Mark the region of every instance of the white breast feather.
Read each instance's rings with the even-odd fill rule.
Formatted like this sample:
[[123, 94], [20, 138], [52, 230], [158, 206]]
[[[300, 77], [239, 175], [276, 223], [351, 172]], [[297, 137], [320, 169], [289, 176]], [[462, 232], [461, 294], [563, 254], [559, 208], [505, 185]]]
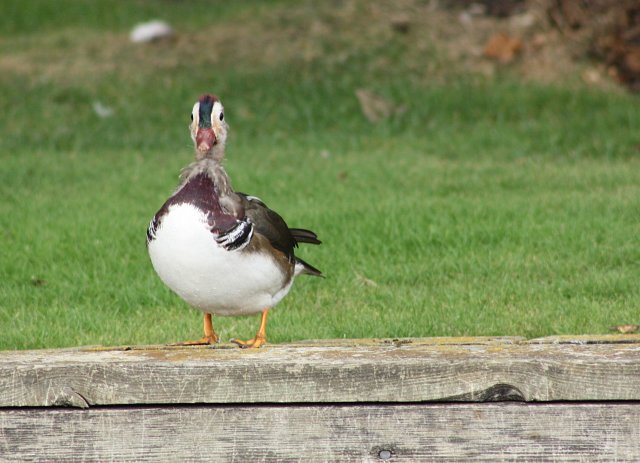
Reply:
[[185, 203], [171, 206], [168, 212], [162, 219], [153, 239], [149, 244], [148, 249], [153, 266], [163, 282], [191, 305], [206, 312], [223, 315], [238, 315], [256, 313], [276, 305], [289, 291], [292, 281], [288, 281], [278, 270], [275, 262], [269, 255], [253, 252], [228, 251], [217, 244], [210, 230], [204, 213], [194, 206]]

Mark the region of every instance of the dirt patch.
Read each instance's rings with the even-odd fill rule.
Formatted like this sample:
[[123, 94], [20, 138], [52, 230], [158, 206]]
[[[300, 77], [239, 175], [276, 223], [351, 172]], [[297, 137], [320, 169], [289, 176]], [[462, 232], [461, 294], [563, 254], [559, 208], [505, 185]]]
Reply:
[[640, 86], [640, 8], [633, 5], [638, 1], [509, 0], [468, 2], [401, 0], [391, 3], [372, 3], [361, 0], [348, 0], [340, 3], [328, 2], [273, 8], [256, 15], [248, 11], [224, 22], [195, 30], [177, 26], [173, 39], [149, 44], [132, 44], [126, 33], [102, 33], [71, 29], [47, 35], [38, 34], [17, 39], [3, 38], [0, 74], [71, 83], [107, 76], [137, 77], [178, 68], [206, 65], [232, 67], [240, 72], [259, 72], [265, 68], [318, 66], [336, 70], [353, 59], [363, 63], [363, 75], [382, 75], [392, 69], [395, 74], [427, 84], [446, 81], [453, 75], [478, 75], [489, 77], [506, 68], [526, 80], [551, 81], [582, 80], [593, 85], [613, 88], [615, 80], [637, 90]]
[[551, 24], [565, 36], [578, 57], [588, 57], [605, 65], [609, 75], [632, 90], [640, 92], [640, 3], [636, 0], [594, 0], [579, 2], [572, 0], [549, 0], [545, 2]]

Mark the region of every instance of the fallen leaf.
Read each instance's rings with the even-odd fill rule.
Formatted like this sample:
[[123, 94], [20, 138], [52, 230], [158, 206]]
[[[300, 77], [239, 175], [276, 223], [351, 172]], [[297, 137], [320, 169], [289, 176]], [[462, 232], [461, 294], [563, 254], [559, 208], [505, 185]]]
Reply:
[[47, 282], [45, 279], [39, 278], [35, 276], [32, 276], [30, 279], [30, 283], [35, 286], [42, 286], [47, 284]]
[[368, 90], [364, 89], [357, 89], [355, 93], [360, 105], [362, 111], [365, 116], [370, 122], [375, 123], [387, 118], [396, 113], [401, 113], [406, 111], [406, 106], [396, 106], [395, 103]]
[[628, 50], [624, 58], [624, 62], [625, 66], [629, 69], [629, 73], [636, 75], [640, 75], [640, 45], [633, 47], [628, 47]]
[[521, 40], [515, 37], [511, 37], [502, 32], [497, 32], [486, 42], [483, 53], [485, 57], [496, 60], [502, 63], [510, 63], [521, 50], [523, 45]]
[[634, 324], [622, 324], [624, 325], [619, 325], [610, 327], [611, 330], [621, 332], [619, 333], [626, 334], [631, 334], [637, 332], [639, 328], [640, 330], [640, 325]]
[[107, 106], [103, 104], [99, 101], [95, 101], [92, 106], [95, 113], [101, 118], [107, 118], [113, 116], [114, 112], [112, 108]]
[[360, 283], [366, 286], [368, 286], [377, 287], [378, 285], [376, 282], [356, 272], [354, 272], [356, 277], [356, 280]]

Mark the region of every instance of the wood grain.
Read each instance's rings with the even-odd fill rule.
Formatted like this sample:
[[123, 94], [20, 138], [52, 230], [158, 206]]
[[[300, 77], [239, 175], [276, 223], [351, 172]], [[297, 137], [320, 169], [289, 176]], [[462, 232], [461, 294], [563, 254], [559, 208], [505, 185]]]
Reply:
[[329, 403], [520, 400], [525, 401], [577, 401], [640, 400], [640, 338], [623, 336], [624, 342], [614, 341], [615, 336], [599, 341], [594, 337], [579, 342], [534, 340], [530, 342], [515, 338], [455, 338], [342, 341], [274, 345], [258, 350], [243, 350], [224, 345], [213, 348], [174, 348], [159, 346], [136, 348], [95, 348], [10, 352], [0, 352], [0, 407], [49, 406], [88, 407], [98, 405], [225, 403]]
[[323, 406], [225, 406], [115, 407], [84, 409], [0, 409], [0, 461], [158, 462], [162, 461], [221, 462], [303, 461], [308, 462], [383, 462], [382, 457], [389, 456], [391, 462], [541, 462], [640, 462], [640, 403], [542, 404], [496, 403], [490, 404], [442, 404]]

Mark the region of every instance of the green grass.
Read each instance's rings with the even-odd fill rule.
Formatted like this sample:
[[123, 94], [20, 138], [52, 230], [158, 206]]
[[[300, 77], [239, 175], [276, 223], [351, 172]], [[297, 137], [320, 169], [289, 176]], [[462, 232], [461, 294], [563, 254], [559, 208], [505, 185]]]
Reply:
[[[325, 272], [326, 279], [301, 278], [270, 318], [269, 340], [276, 343], [308, 338], [479, 335], [521, 335], [530, 337], [556, 334], [605, 333], [612, 324], [638, 322], [640, 259], [638, 219], [640, 212], [640, 113], [637, 96], [607, 93], [567, 82], [551, 86], [519, 82], [507, 73], [491, 81], [453, 72], [443, 84], [440, 73], [431, 81], [403, 64], [407, 43], [389, 40], [368, 47], [331, 34], [320, 42], [323, 53], [303, 61], [293, 51], [285, 61], [263, 61], [218, 37], [217, 57], [199, 60], [182, 41], [151, 45], [149, 55], [176, 58], [159, 64], [125, 43], [129, 26], [149, 16], [170, 18], [184, 39], [204, 28], [241, 27], [248, 17], [262, 25], [265, 36], [318, 15], [312, 7], [224, 7], [211, 19], [200, 14], [201, 2], [116, 2], [105, 23], [81, 37], [75, 33], [100, 23], [80, 0], [66, 0], [69, 14], [30, 14], [27, 6], [13, 2], [1, 27], [0, 100], [5, 101], [0, 122], [0, 349], [33, 348], [97, 344], [163, 343], [200, 336], [201, 316], [163, 286], [151, 268], [143, 242], [149, 219], [174, 188], [180, 168], [191, 160], [191, 148], [186, 126], [194, 99], [205, 90], [221, 95], [231, 127], [227, 166], [236, 188], [259, 196], [283, 215], [291, 226], [314, 228], [325, 243], [320, 247], [302, 247], [298, 254]], [[385, 121], [372, 125], [362, 115], [353, 91], [366, 86], [408, 109]], [[258, 317], [218, 318], [214, 322], [223, 339], [253, 336]], [[113, 118], [99, 119], [91, 106], [98, 100], [116, 110]], [[330, 56], [341, 47], [349, 47], [351, 59], [336, 64]], [[392, 56], [396, 64], [385, 73], [376, 63], [376, 56]], [[56, 69], [59, 60], [69, 60], [66, 73]], [[110, 2], [97, 2], [98, 7], [109, 9]]]

